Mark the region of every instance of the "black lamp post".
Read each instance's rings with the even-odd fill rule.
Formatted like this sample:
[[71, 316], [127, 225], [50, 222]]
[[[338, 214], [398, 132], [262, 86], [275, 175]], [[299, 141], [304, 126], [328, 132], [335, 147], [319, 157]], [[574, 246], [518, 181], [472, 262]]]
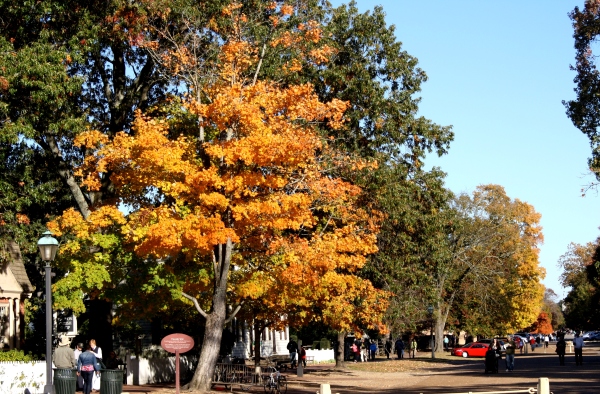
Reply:
[[50, 262], [54, 260], [58, 247], [58, 241], [52, 237], [52, 233], [50, 231], [46, 231], [38, 242], [38, 245], [42, 259], [45, 263], [45, 279], [46, 293], [45, 291], [46, 303], [46, 384], [44, 388], [44, 394], [54, 394], [54, 388], [52, 382], [52, 311], [51, 288], [51, 269]]
[[430, 331], [431, 337], [431, 343], [432, 359], [435, 359], [435, 355], [434, 350], [435, 346], [434, 342], [433, 333], [434, 328], [433, 321], [433, 317], [434, 307], [431, 305], [430, 304], [427, 308], [427, 310], [429, 317], [431, 321], [431, 333]]

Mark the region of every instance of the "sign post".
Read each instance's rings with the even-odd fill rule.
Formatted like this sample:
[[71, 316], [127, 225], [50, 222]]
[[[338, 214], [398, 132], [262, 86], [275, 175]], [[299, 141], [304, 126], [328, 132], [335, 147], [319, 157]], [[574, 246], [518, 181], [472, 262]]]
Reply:
[[171, 334], [163, 338], [161, 342], [161, 347], [166, 351], [173, 353], [175, 353], [176, 357], [175, 361], [176, 367], [176, 393], [179, 394], [180, 392], [180, 363], [179, 354], [184, 353], [190, 350], [194, 347], [194, 342], [193, 338], [189, 336], [184, 334], [177, 333], [175, 334]]

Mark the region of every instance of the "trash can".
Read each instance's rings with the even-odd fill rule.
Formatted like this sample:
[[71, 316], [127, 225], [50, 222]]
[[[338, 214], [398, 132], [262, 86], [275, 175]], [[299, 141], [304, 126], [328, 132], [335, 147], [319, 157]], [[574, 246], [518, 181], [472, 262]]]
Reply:
[[53, 380], [55, 390], [55, 394], [75, 394], [76, 390], [77, 372], [75, 369], [55, 368], [54, 367]]
[[[100, 384], [100, 392], [103, 394], [121, 394], [123, 385], [123, 371], [116, 369], [102, 369], [101, 371]], [[60, 394], [59, 392], [55, 394]]]

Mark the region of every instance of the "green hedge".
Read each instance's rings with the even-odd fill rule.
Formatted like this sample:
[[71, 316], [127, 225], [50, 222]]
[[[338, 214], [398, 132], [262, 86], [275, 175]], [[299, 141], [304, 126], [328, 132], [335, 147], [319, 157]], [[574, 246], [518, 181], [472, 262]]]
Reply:
[[12, 349], [14, 350], [4, 351], [0, 352], [0, 361], [10, 361], [27, 362], [40, 360], [40, 358], [30, 353], [26, 354], [21, 350]]

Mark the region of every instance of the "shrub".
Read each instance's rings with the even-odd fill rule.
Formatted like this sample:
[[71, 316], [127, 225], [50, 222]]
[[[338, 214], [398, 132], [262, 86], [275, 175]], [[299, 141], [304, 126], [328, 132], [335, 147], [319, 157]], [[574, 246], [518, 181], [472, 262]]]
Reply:
[[39, 357], [30, 353], [26, 354], [21, 350], [12, 349], [14, 350], [0, 352], [0, 361], [10, 361], [27, 362], [40, 360]]

